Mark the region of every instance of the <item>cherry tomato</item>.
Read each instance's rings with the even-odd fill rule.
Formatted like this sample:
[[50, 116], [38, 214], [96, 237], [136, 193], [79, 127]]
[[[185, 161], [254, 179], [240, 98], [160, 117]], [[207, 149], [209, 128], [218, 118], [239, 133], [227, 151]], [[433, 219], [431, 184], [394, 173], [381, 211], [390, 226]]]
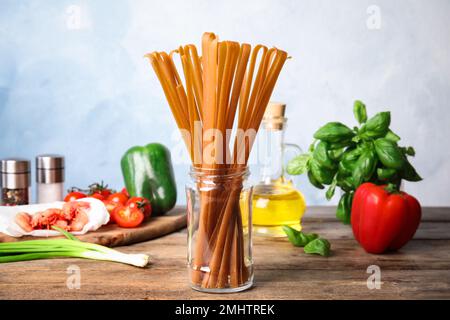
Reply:
[[90, 194], [89, 198], [93, 198], [97, 199], [101, 201], [104, 201], [105, 199], [105, 198], [102, 194], [98, 193], [95, 193], [91, 195]]
[[75, 191], [68, 193], [64, 199], [65, 202], [69, 202], [74, 201], [78, 199], [81, 199], [87, 197], [87, 195], [81, 192]]
[[90, 185], [89, 186], [90, 191], [89, 194], [91, 195], [98, 194], [102, 195], [104, 199], [106, 199], [111, 195], [112, 191], [108, 186], [106, 183], [105, 185], [103, 181], [100, 183], [94, 183]]
[[111, 194], [111, 192], [112, 191], [104, 189], [106, 190], [95, 191], [90, 194], [90, 196], [100, 196], [104, 199], [107, 199]]
[[131, 208], [135, 208], [139, 209], [143, 212], [145, 217], [150, 217], [152, 210], [150, 203], [148, 200], [142, 197], [132, 197], [127, 201], [126, 206], [130, 207]]
[[121, 194], [122, 192], [127, 198], [131, 198], [130, 197], [129, 193], [125, 187], [121, 190]]
[[142, 223], [144, 219], [144, 215], [142, 211], [136, 208], [132, 208], [125, 206], [121, 205], [115, 209], [113, 213], [113, 218], [119, 227], [128, 228], [133, 228], [138, 227]]
[[109, 189], [105, 189], [101, 191], [101, 194], [105, 199], [109, 197], [112, 193], [113, 192]]
[[110, 224], [115, 223], [114, 219], [114, 215], [113, 214], [115, 209], [121, 206], [121, 204], [110, 200], [104, 200], [103, 202], [106, 208], [110, 215], [109, 225]]
[[122, 204], [122, 205], [126, 205], [127, 202], [129, 198], [124, 194], [122, 192], [118, 192], [110, 195], [107, 199], [107, 200]]

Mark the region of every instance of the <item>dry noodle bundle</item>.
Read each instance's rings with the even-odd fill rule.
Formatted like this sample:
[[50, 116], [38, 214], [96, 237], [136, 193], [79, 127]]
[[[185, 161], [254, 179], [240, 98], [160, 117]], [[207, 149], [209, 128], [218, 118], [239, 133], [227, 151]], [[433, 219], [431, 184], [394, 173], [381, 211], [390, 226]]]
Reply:
[[[181, 46], [168, 54], [164, 52], [154, 52], [147, 55], [160, 82], [176, 122], [183, 134], [193, 165], [199, 172], [214, 173], [218, 184], [222, 184], [222, 190], [204, 188], [200, 179], [199, 184], [201, 203], [191, 278], [195, 285], [204, 288], [240, 287], [249, 280], [250, 274], [244, 256], [244, 244], [243, 225], [239, 204], [240, 193], [242, 189], [242, 176], [229, 183], [219, 177], [241, 172], [246, 166], [254, 139], [241, 139], [237, 133], [234, 139], [225, 139], [233, 132], [257, 132], [267, 105], [281, 70], [287, 58], [287, 53], [279, 49], [258, 45], [252, 49], [249, 44], [230, 41], [219, 42], [217, 36], [212, 33], [204, 33], [202, 40], [202, 57], [194, 45]], [[174, 58], [176, 53], [179, 57], [183, 72], [178, 72]], [[184, 84], [180, 76], [184, 76]]]

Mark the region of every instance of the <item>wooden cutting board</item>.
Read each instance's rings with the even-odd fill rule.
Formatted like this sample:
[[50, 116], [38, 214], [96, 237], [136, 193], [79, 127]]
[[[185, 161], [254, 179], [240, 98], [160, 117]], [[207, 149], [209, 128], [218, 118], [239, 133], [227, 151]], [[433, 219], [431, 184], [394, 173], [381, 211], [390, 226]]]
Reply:
[[[80, 240], [92, 243], [95, 243], [110, 247], [123, 246], [146, 241], [169, 234], [185, 227], [187, 223], [186, 214], [186, 209], [182, 207], [176, 207], [163, 216], [153, 217], [137, 228], [121, 228], [116, 225], [107, 225], [102, 227], [96, 231], [89, 232], [83, 235], [77, 236]], [[12, 237], [2, 233], [0, 233], [0, 242], [8, 242], [28, 240], [38, 239], [42, 239], [42, 238], [27, 236], [19, 238]], [[60, 237], [50, 237], [53, 238], [62, 238]]]

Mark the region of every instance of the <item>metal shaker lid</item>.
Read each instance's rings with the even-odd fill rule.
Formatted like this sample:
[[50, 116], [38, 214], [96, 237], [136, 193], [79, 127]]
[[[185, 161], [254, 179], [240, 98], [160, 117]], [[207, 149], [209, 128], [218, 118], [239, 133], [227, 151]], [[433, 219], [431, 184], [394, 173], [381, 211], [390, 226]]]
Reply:
[[64, 156], [60, 155], [50, 154], [40, 155], [36, 157], [36, 181], [39, 183], [59, 183], [64, 182], [64, 167], [65, 163]]
[[269, 102], [269, 103], [264, 114], [263, 121], [267, 129], [278, 130], [282, 130], [287, 119], [285, 117], [286, 104], [278, 102]]
[[2, 188], [15, 189], [21, 189], [28, 188], [31, 184], [30, 161], [25, 159], [19, 158], [10, 158], [1, 160], [0, 164], [1, 180], [1, 184]]
[[64, 160], [64, 156], [60, 155], [52, 154], [46, 154], [42, 155], [38, 155], [36, 158], [36, 168], [39, 169], [63, 169], [64, 167], [65, 162]]
[[0, 168], [0, 172], [5, 173], [19, 174], [22, 173], [29, 173], [31, 165], [29, 160], [21, 158], [10, 158], [6, 159], [2, 159], [1, 162]]

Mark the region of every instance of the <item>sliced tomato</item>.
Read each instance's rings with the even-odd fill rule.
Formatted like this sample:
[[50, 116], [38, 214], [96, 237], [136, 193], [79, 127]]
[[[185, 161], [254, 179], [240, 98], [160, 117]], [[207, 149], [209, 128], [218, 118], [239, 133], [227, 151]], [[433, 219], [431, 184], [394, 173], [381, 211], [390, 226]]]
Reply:
[[107, 200], [122, 204], [122, 205], [126, 205], [127, 202], [129, 198], [124, 194], [122, 192], [118, 192], [110, 195], [107, 199]]
[[117, 225], [124, 228], [133, 228], [138, 227], [142, 223], [144, 219], [144, 215], [142, 211], [136, 208], [132, 208], [125, 206], [121, 205], [115, 209], [113, 213], [113, 218]]
[[132, 197], [127, 201], [126, 206], [130, 207], [131, 208], [136, 208], [142, 211], [143, 212], [145, 217], [147, 218], [151, 216], [152, 210], [150, 202], [145, 198], [141, 197]]
[[65, 202], [69, 202], [74, 201], [78, 199], [86, 198], [87, 196], [87, 195], [81, 192], [75, 191], [68, 193], [64, 199]]

